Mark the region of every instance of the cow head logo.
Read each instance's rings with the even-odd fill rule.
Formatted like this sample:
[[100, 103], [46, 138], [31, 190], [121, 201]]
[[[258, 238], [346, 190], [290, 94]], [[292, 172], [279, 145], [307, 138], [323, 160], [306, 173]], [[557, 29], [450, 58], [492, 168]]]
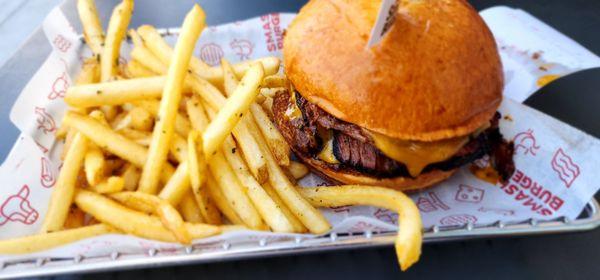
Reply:
[[45, 134], [53, 132], [56, 130], [56, 124], [52, 116], [47, 112], [45, 108], [41, 107], [35, 107], [34, 112], [37, 117], [36, 119], [37, 125], [37, 129], [42, 131]]
[[214, 43], [209, 43], [204, 45], [203, 45], [200, 50], [200, 58], [206, 63], [212, 66], [215, 66], [219, 64], [221, 59], [224, 55], [222, 48], [218, 45]]
[[240, 60], [245, 60], [250, 59], [250, 55], [252, 54], [254, 46], [249, 40], [242, 39], [238, 40], [239, 39], [234, 39], [230, 44], [230, 46], [239, 57]]
[[51, 167], [51, 164], [49, 160], [45, 157], [41, 157], [41, 170], [40, 181], [41, 185], [47, 188], [49, 188], [53, 186], [56, 182], [56, 177]]
[[578, 165], [573, 162], [572, 158], [563, 151], [560, 147], [555, 153], [552, 159], [551, 164], [552, 169], [556, 172], [560, 180], [564, 183], [567, 188], [569, 188], [575, 180], [580, 174], [580, 169]]
[[520, 151], [525, 155], [531, 154], [531, 155], [535, 156], [540, 148], [540, 146], [536, 144], [536, 139], [533, 133], [533, 130], [529, 129], [527, 131], [516, 134], [513, 140], [515, 144], [515, 153], [519, 153]]
[[54, 100], [58, 98], [64, 98], [66, 91], [69, 86], [69, 82], [68, 80], [66, 71], [56, 78], [51, 87], [51, 90], [47, 97], [51, 100]]
[[28, 225], [32, 224], [38, 219], [39, 215], [37, 211], [30, 204], [28, 200], [30, 190], [28, 186], [24, 185], [17, 194], [9, 196], [0, 206], [0, 226], [4, 225], [10, 221], [17, 222]]

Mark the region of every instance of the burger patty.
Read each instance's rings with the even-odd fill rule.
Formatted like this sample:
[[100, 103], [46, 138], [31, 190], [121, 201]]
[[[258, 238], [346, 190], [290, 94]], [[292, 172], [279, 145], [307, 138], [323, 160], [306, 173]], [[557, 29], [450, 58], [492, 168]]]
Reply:
[[[388, 157], [373, 145], [373, 141], [366, 131], [355, 125], [338, 119], [306, 100], [297, 91], [295, 95], [297, 108], [301, 111], [301, 115], [290, 118], [288, 110], [291, 101], [289, 92], [281, 91], [275, 96], [273, 104], [273, 111], [275, 123], [294, 151], [308, 157], [318, 159], [317, 154], [323, 149], [323, 140], [319, 135], [319, 130], [331, 130], [333, 134], [333, 152], [339, 164], [325, 163], [329, 168], [346, 172], [373, 176], [378, 178], [411, 177], [405, 164]], [[452, 157], [444, 161], [430, 164], [423, 169], [423, 173], [437, 169], [444, 171], [451, 170], [472, 162], [486, 155], [490, 155], [494, 165], [502, 180], [507, 180], [512, 174], [515, 168], [512, 160], [513, 148], [512, 143], [508, 143], [503, 139], [498, 127], [500, 114], [496, 113], [491, 121], [491, 126], [471, 139]]]

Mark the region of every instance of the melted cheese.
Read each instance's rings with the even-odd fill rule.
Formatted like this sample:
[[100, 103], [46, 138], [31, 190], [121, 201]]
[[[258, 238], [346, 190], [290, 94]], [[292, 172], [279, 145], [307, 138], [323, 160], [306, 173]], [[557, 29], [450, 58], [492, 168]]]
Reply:
[[460, 150], [469, 140], [468, 136], [432, 142], [408, 141], [395, 139], [379, 134], [371, 132], [371, 136], [376, 147], [387, 156], [401, 163], [405, 164], [411, 176], [415, 177], [419, 175], [424, 168], [429, 164], [443, 161], [449, 158]]
[[296, 98], [295, 91], [292, 91], [290, 98], [290, 101], [286, 110], [284, 114], [288, 120], [294, 120], [292, 119], [298, 118], [302, 116], [302, 114], [296, 103]]
[[318, 127], [317, 131], [320, 137], [323, 141], [324, 143], [322, 149], [317, 156], [318, 156], [318, 158], [328, 163], [333, 164], [338, 164], [339, 162], [335, 156], [333, 152], [333, 134], [331, 130], [328, 130], [324, 128]]

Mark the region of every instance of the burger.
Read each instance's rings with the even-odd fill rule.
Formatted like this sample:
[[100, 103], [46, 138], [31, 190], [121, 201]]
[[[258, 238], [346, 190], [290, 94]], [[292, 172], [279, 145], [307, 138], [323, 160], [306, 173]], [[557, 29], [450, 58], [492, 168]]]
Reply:
[[514, 170], [512, 144], [502, 139], [498, 124], [501, 117], [497, 110], [502, 100], [503, 80], [502, 66], [493, 36], [481, 17], [465, 0], [437, 0], [401, 1], [397, 9], [396, 20], [378, 44], [372, 47], [366, 47], [381, 1], [363, 0], [312, 0], [304, 6], [285, 32], [283, 55], [285, 73], [290, 83], [288, 90], [278, 92], [273, 101], [273, 114], [277, 126], [297, 157], [316, 172], [337, 183], [386, 186], [401, 190], [417, 190], [447, 179], [458, 169], [484, 157], [500, 180], [506, 180]]

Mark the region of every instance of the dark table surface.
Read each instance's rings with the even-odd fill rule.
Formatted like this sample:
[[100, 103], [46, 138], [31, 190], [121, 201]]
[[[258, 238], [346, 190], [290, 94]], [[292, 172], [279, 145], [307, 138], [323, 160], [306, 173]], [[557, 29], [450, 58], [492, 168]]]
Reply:
[[[482, 240], [424, 245], [421, 261], [407, 272], [400, 273], [392, 247], [331, 252], [326, 253], [225, 262], [185, 266], [83, 275], [62, 276], [57, 278], [64, 279], [90, 278], [96, 279], [304, 279], [406, 279], [525, 279], [600, 279], [600, 229], [584, 233]], [[520, 8], [532, 14], [596, 53], [600, 53], [600, 0], [546, 0], [542, 1], [518, 0], [495, 1], [485, 0], [470, 0], [478, 10], [497, 5], [504, 5]], [[305, 1], [261, 0], [205, 0], [200, 2], [209, 16], [208, 22], [213, 24], [242, 19], [274, 11], [297, 11]], [[536, 101], [537, 107], [549, 112], [556, 111], [560, 101], [573, 108], [585, 108], [591, 113], [600, 103], [599, 93], [594, 91], [600, 87], [600, 71], [596, 71], [585, 82], [575, 81], [565, 83], [571, 93], [576, 92], [581, 98], [564, 98], [560, 100]], [[597, 127], [598, 114], [591, 114], [587, 120], [567, 115], [560, 117], [579, 127]], [[165, 10], [188, 8], [176, 6], [174, 2], [165, 0]], [[600, 135], [600, 131], [587, 131], [592, 134]], [[555, 88], [556, 94], [562, 94], [560, 88]]]

